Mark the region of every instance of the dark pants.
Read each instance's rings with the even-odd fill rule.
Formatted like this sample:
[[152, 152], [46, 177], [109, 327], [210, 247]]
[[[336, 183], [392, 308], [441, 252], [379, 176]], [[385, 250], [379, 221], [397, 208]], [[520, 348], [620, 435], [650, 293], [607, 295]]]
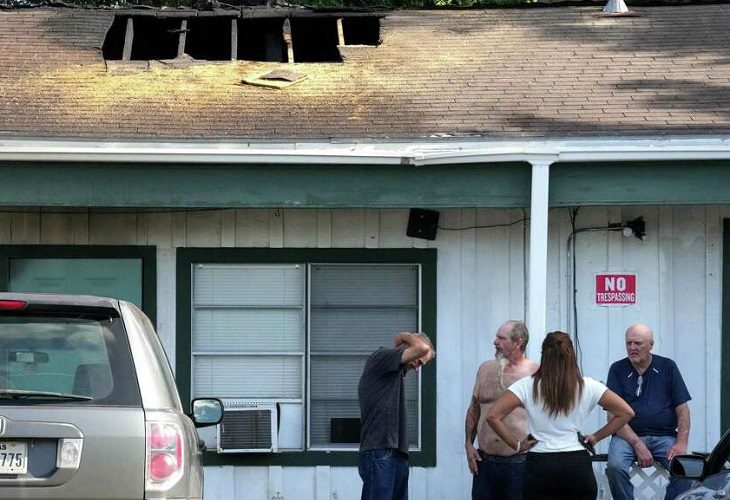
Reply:
[[407, 455], [394, 449], [379, 449], [375, 450], [361, 451], [358, 458], [358, 472], [363, 481], [361, 500], [408, 500], [408, 478], [409, 472]]
[[591, 457], [586, 451], [577, 451], [573, 452], [547, 453], [535, 453], [531, 452], [527, 454], [525, 477], [524, 500], [561, 500], [565, 499], [578, 500], [595, 500], [597, 495], [597, 485], [593, 471]]
[[478, 475], [473, 476], [472, 491], [472, 500], [522, 500], [523, 480], [525, 469], [526, 454], [515, 455], [508, 457], [489, 455], [478, 449], [482, 461], [477, 463], [478, 469]]

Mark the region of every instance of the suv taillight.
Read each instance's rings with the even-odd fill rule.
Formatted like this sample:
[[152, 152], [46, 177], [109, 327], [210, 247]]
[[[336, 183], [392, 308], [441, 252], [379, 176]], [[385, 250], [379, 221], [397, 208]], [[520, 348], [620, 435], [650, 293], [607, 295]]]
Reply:
[[174, 486], [183, 475], [184, 467], [184, 441], [181, 429], [175, 422], [151, 420], [146, 422], [146, 490], [166, 490]]

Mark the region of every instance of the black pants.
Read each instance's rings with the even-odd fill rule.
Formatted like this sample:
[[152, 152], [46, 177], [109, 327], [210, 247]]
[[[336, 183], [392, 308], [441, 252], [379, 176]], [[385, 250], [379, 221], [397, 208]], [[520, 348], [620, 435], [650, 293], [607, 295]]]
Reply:
[[597, 485], [593, 471], [591, 457], [586, 451], [577, 451], [573, 452], [549, 453], [537, 453], [529, 452], [527, 455], [524, 488], [524, 500], [561, 500], [565, 499], [578, 500], [595, 500], [597, 495]]

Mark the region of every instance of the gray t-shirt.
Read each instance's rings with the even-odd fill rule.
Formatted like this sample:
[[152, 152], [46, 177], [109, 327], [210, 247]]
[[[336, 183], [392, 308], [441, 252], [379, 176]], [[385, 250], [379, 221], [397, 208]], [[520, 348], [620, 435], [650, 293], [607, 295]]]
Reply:
[[358, 391], [361, 415], [361, 428], [360, 451], [393, 448], [408, 454], [408, 443], [404, 378], [407, 367], [401, 366], [402, 348], [380, 348], [369, 356], [359, 382]]

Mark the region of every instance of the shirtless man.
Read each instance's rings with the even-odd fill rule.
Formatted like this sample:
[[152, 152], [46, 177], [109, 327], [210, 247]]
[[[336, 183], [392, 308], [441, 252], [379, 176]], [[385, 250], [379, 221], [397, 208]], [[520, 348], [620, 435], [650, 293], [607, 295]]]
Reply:
[[[472, 500], [482, 500], [503, 499], [518, 500], [522, 499], [522, 480], [525, 464], [525, 453], [518, 453], [507, 445], [499, 438], [486, 421], [486, 416], [495, 402], [507, 389], [511, 384], [522, 378], [533, 374], [539, 365], [525, 357], [525, 351], [529, 338], [529, 334], [526, 325], [520, 321], [511, 320], [504, 323], [497, 331], [494, 342], [496, 359], [484, 362], [479, 368], [470, 405], [466, 412], [465, 427], [466, 440], [465, 447], [469, 468], [473, 475]], [[515, 409], [504, 421], [512, 432], [523, 440], [527, 438], [527, 415], [523, 407]], [[473, 447], [475, 436], [478, 436], [479, 450]]]

